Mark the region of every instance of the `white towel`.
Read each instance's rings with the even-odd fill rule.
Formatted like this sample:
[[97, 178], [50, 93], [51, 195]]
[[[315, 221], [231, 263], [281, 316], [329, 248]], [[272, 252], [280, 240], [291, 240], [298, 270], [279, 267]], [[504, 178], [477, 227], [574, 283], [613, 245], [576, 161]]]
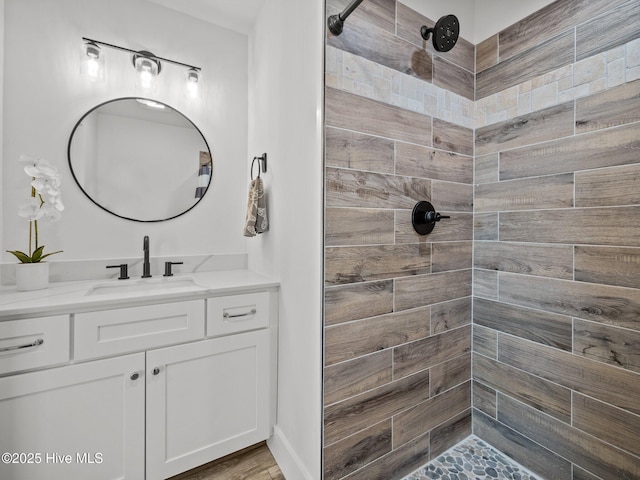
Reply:
[[268, 223], [266, 207], [266, 203], [262, 178], [258, 177], [252, 180], [249, 191], [245, 227], [243, 232], [243, 236], [252, 237], [269, 230], [268, 229]]

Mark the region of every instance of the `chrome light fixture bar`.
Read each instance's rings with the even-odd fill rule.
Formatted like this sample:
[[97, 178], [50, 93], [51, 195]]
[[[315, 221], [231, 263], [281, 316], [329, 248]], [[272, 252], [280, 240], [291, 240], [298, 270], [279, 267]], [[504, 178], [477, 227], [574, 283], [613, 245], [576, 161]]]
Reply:
[[162, 67], [162, 61], [186, 68], [186, 94], [192, 98], [197, 98], [199, 81], [201, 80], [201, 68], [196, 66], [157, 56], [151, 52], [146, 50], [136, 51], [131, 49], [85, 37], [82, 37], [83, 43], [83, 55], [81, 63], [81, 74], [87, 77], [92, 81], [100, 81], [104, 79], [104, 57], [101, 51], [101, 47], [106, 47], [130, 53], [133, 66], [137, 73], [136, 87], [149, 92], [156, 90], [156, 81]]
[[202, 69], [196, 66], [157, 56], [150, 52], [146, 51], [137, 51], [127, 48], [92, 39], [86, 37], [82, 37], [83, 41], [90, 45], [98, 45], [126, 52], [133, 54], [133, 61], [135, 66], [135, 59], [138, 57], [144, 57], [158, 64], [158, 71], [160, 71], [160, 62], [166, 62], [181, 66], [199, 73]]

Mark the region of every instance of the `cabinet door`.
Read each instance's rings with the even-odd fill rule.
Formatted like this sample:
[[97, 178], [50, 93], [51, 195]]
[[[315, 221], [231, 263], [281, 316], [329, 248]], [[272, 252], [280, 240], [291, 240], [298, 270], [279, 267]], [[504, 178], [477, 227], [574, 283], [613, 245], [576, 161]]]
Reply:
[[144, 353], [0, 378], [0, 453], [7, 452], [12, 455], [8, 464], [4, 456], [0, 465], [0, 478], [16, 480], [107, 480], [124, 479], [139, 480], [144, 478], [144, 403], [145, 393], [144, 370]]
[[218, 458], [270, 437], [270, 392], [269, 331], [265, 329], [241, 334], [147, 352], [147, 480], [163, 479]]

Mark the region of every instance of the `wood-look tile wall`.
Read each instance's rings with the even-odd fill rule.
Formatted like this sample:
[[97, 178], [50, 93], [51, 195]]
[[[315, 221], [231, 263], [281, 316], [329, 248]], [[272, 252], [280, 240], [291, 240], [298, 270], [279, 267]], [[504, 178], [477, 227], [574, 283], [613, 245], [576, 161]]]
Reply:
[[476, 62], [476, 99], [482, 98], [558, 68], [626, 43], [640, 35], [640, 3], [636, 0], [558, 0], [478, 44]]
[[[640, 478], [640, 179], [640, 79], [557, 100], [505, 121], [484, 122], [474, 131], [429, 110], [398, 106], [388, 94], [376, 98], [333, 82], [325, 88], [325, 278], [324, 479], [400, 479], [473, 432], [545, 478], [562, 480]], [[575, 68], [574, 64], [640, 37], [640, 4], [635, 0], [558, 0], [475, 47], [463, 40], [448, 54], [438, 54], [418, 36], [420, 26], [434, 23], [395, 0], [369, 0], [350, 16], [340, 37], [327, 36], [327, 46], [471, 100], [497, 94], [549, 72]], [[409, 219], [414, 202], [427, 199], [451, 219], [441, 221], [427, 238], [416, 235]], [[327, 0], [327, 15], [341, 11], [349, 0]]]
[[[471, 344], [473, 205], [473, 130], [426, 114], [362, 96], [347, 89], [325, 87], [325, 265], [324, 414], [324, 479], [401, 479], [471, 433]], [[357, 56], [473, 100], [474, 46], [462, 39], [454, 55], [441, 59], [419, 36], [420, 25], [434, 23], [393, 0], [373, 0], [364, 3], [346, 20], [343, 34], [337, 38], [328, 33], [328, 46]], [[427, 199], [451, 219], [441, 221], [430, 236], [417, 236], [411, 225], [411, 211], [416, 202]], [[342, 10], [349, 3], [345, 0], [327, 1], [327, 14]]]
[[[640, 114], [640, 79], [521, 116], [476, 129], [473, 338], [473, 432], [546, 479], [640, 479]], [[477, 46], [477, 98], [501, 91], [545, 72], [604, 51], [640, 36], [640, 2], [623, 0], [604, 1], [564, 0], [555, 2]], [[617, 21], [620, 28], [608, 30], [611, 36], [595, 36], [598, 25]]]

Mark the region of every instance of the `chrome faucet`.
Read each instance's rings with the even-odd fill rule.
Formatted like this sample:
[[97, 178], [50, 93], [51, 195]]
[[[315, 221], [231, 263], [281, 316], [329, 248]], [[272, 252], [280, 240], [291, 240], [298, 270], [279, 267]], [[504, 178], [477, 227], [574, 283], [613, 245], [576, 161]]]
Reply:
[[149, 249], [149, 236], [145, 236], [143, 242], [144, 257], [143, 270], [142, 278], [148, 278], [152, 277], [150, 272]]

